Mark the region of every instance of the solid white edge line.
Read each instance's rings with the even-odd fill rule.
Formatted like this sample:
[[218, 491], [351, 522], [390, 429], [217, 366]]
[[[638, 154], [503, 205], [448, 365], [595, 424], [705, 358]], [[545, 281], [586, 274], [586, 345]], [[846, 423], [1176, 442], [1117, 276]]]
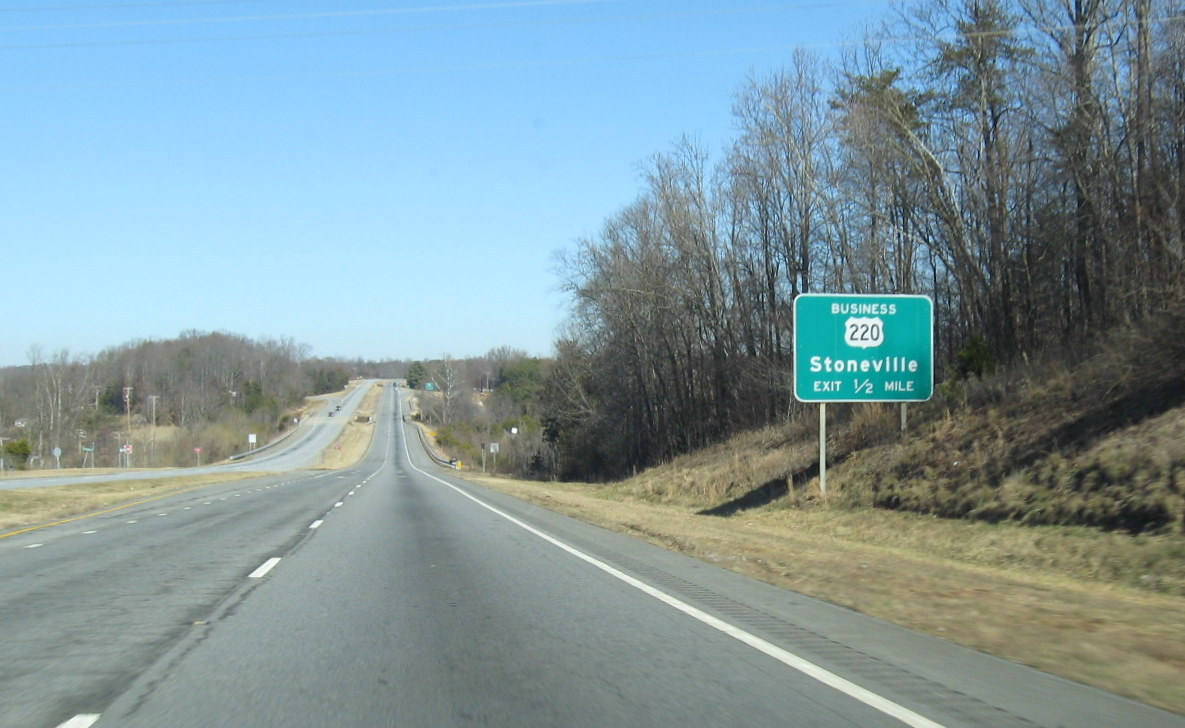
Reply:
[[419, 468], [412, 463], [406, 439], [402, 438], [408, 465], [418, 472], [448, 487], [477, 504], [575, 557], [595, 567], [644, 593], [812, 678], [913, 728], [942, 728], [946, 727], [842, 677], [791, 652], [698, 609], [619, 570], [577, 549], [501, 510], [484, 502], [460, 488]]
[[248, 578], [260, 578], [267, 574], [275, 565], [279, 563], [281, 559], [278, 557], [274, 557], [269, 559], [248, 575]]
[[80, 714], [60, 724], [57, 728], [87, 728], [97, 722], [101, 714]]

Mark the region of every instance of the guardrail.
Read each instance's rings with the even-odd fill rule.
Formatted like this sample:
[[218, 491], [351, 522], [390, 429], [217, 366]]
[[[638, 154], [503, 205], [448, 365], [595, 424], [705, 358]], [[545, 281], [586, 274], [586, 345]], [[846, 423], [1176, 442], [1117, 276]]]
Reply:
[[416, 423], [412, 423], [417, 432], [420, 443], [426, 453], [434, 462], [443, 467], [448, 467], [454, 469], [458, 469], [457, 459], [444, 459], [438, 455], [428, 441], [423, 427]]
[[289, 428], [282, 436], [257, 448], [229, 456], [226, 460], [233, 461], [240, 460], [267, 450], [286, 441], [291, 436], [297, 432], [299, 425], [295, 427]]

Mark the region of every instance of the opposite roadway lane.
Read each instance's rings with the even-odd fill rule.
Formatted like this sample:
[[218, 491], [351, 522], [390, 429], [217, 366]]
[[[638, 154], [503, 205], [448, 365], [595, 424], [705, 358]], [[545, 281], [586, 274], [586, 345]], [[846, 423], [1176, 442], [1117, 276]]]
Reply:
[[298, 471], [201, 488], [137, 507], [0, 539], [0, 728], [360, 726], [962, 726], [1185, 726], [1185, 719], [811, 600], [479, 488], [433, 466], [405, 435], [393, 387], [385, 387], [372, 449], [357, 467], [333, 472]]

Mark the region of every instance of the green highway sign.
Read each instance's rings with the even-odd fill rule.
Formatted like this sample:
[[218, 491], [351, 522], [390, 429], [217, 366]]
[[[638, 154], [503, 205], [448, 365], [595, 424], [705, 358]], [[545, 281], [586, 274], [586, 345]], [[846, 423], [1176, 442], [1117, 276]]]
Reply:
[[801, 294], [793, 302], [794, 345], [794, 396], [805, 402], [915, 402], [929, 400], [933, 390], [933, 304], [928, 296], [900, 295]]

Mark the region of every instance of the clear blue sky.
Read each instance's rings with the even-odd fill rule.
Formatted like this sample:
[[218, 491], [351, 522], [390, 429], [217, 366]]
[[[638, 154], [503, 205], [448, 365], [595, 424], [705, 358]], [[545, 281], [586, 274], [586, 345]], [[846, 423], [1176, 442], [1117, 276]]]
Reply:
[[293, 338], [319, 356], [422, 359], [479, 355], [501, 345], [548, 356], [567, 305], [553, 259], [638, 196], [640, 163], [687, 133], [716, 155], [734, 135], [730, 101], [747, 77], [779, 69], [798, 43], [827, 49], [886, 12], [878, 0], [781, 3], [691, 0], [532, 2], [392, 0], [0, 0], [0, 366], [28, 363], [31, 347], [86, 356], [133, 340], [174, 338], [184, 330], [227, 331], [257, 339]]

